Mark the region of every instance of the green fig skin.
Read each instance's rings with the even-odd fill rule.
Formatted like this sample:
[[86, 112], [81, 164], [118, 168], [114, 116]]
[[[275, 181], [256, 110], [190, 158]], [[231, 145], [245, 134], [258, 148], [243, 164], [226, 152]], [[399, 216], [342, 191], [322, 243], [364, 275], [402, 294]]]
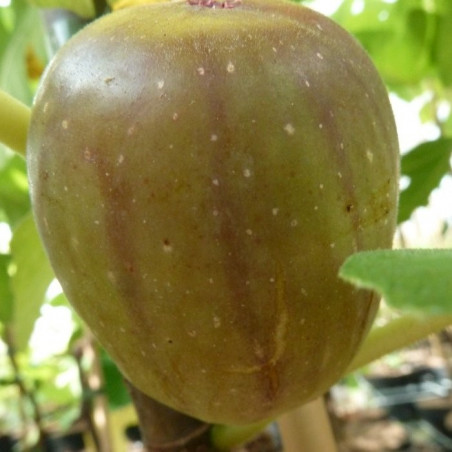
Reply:
[[368, 330], [378, 306], [378, 297], [370, 292], [358, 290], [338, 279], [338, 269], [347, 257], [356, 251], [391, 247], [397, 210], [398, 150], [396, 131], [386, 90], [367, 55], [347, 33], [329, 19], [303, 7], [280, 0], [246, 0], [232, 8], [194, 6], [184, 2], [161, 3], [128, 8], [99, 19], [82, 30], [61, 49], [45, 73], [33, 107], [27, 155], [33, 207], [38, 227], [54, 269], [71, 303], [128, 378], [139, 389], [168, 406], [211, 423], [244, 424], [270, 418], [319, 396], [341, 376]]

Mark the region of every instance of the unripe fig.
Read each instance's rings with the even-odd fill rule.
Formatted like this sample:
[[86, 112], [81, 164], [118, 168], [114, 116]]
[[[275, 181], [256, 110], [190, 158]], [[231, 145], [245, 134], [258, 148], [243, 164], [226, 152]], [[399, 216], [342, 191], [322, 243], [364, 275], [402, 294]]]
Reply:
[[369, 59], [354, 39], [330, 20], [306, 8], [280, 0], [245, 0], [241, 3], [202, 2], [196, 6], [183, 1], [137, 6], [115, 12], [88, 25], [64, 46], [47, 69], [34, 104], [27, 150], [32, 200], [39, 230], [58, 278], [71, 303], [134, 385], [166, 405], [209, 422], [239, 424], [270, 418], [320, 395], [343, 374], [373, 319], [379, 301], [373, 293], [358, 290], [337, 279], [338, 269], [346, 258], [356, 251], [391, 247], [396, 215], [398, 170], [397, 136], [386, 90]]

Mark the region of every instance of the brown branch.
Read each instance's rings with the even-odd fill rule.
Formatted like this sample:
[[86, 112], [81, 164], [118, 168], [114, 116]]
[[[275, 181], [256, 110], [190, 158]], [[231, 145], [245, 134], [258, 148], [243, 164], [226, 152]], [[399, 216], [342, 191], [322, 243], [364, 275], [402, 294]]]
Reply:
[[[33, 420], [39, 434], [37, 444], [43, 450], [45, 445], [46, 433], [43, 424], [41, 412], [38, 404], [33, 392], [28, 389], [24, 383], [18, 363], [17, 364], [14, 342], [10, 327], [6, 326], [4, 336], [3, 338], [7, 347], [7, 352], [14, 374], [14, 381], [18, 388], [22, 401], [28, 400], [33, 410]], [[21, 413], [23, 417], [23, 421], [26, 422], [26, 416], [21, 403], [20, 407]]]
[[213, 452], [214, 450], [210, 443], [210, 429], [211, 425], [183, 414], [161, 404], [143, 393], [126, 380], [126, 383], [138, 415], [144, 448], [148, 452]]
[[[106, 396], [102, 393], [103, 379], [102, 371], [99, 358], [98, 344], [89, 332], [83, 339], [79, 341], [75, 347], [73, 353], [77, 363], [81, 385], [82, 385], [83, 397], [80, 417], [87, 422], [88, 428], [96, 449], [99, 452], [108, 452], [112, 450], [108, 418], [108, 401]], [[90, 367], [88, 371], [85, 370], [82, 364], [83, 357], [89, 359], [90, 363]]]

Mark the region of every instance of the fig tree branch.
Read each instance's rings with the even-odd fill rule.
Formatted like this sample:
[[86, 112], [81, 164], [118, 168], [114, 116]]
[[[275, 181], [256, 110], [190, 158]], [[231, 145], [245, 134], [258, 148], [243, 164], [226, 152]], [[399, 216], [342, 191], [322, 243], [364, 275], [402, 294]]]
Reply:
[[25, 157], [26, 144], [28, 128], [30, 120], [30, 108], [4, 91], [0, 89], [0, 141], [13, 150]]
[[281, 416], [278, 422], [283, 444], [283, 448], [284, 452], [299, 452], [301, 444], [303, 452], [315, 452], [319, 451], [326, 452], [337, 452], [337, 446], [323, 396], [316, 399], [301, 406], [297, 409], [285, 414]]
[[[16, 357], [15, 349], [10, 327], [8, 325], [5, 329], [5, 334], [3, 338], [7, 346], [7, 354], [13, 370], [16, 384], [17, 384], [21, 398], [20, 402], [21, 404], [20, 408], [23, 414], [24, 413], [22, 404], [26, 399], [31, 406], [33, 414], [33, 420], [38, 432], [37, 445], [42, 448], [44, 447], [46, 435], [42, 419], [41, 411], [33, 391], [29, 389], [23, 380], [19, 364], [18, 363]], [[23, 416], [23, 420], [25, 420], [25, 416]], [[25, 430], [28, 428], [25, 425]]]

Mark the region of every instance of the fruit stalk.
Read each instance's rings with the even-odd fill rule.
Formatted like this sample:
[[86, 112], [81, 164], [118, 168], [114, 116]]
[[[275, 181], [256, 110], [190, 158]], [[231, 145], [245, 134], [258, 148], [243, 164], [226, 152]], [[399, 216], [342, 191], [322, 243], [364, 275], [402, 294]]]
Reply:
[[0, 89], [0, 141], [13, 150], [23, 156], [25, 156], [27, 133], [30, 120], [30, 109], [24, 104], [4, 91]]

